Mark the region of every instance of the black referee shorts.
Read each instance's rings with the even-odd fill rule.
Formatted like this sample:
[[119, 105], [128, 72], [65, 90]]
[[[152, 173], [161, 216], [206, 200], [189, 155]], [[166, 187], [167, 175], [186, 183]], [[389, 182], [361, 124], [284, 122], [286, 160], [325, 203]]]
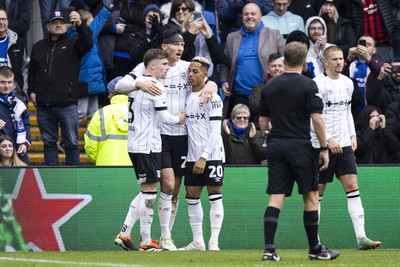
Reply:
[[296, 182], [298, 186], [298, 193], [303, 194], [318, 190], [318, 170], [316, 154], [314, 149], [311, 144], [310, 140], [306, 139], [288, 138], [280, 138], [272, 137], [267, 149], [268, 163], [268, 181], [267, 194], [284, 194], [289, 197], [292, 193], [294, 182]]

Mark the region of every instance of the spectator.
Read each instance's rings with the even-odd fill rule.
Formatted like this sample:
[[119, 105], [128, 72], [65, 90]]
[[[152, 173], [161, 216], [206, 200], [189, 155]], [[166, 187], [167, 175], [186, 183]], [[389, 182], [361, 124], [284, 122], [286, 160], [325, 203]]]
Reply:
[[[396, 101], [388, 105], [388, 106], [385, 113], [386, 121], [386, 125], [389, 131], [390, 130], [395, 135], [399, 143], [400, 141], [400, 101]], [[394, 162], [397, 164], [400, 163], [400, 152], [396, 152], [392, 154]], [[397, 150], [397, 145], [396, 148]]]
[[344, 54], [345, 59], [347, 57], [350, 47], [356, 46], [356, 40], [353, 28], [350, 20], [348, 20], [340, 16], [337, 9], [337, 0], [323, 0], [319, 12], [319, 16], [323, 18], [326, 24], [327, 28], [327, 42], [334, 44], [341, 48]]
[[[353, 0], [333, 0], [335, 3], [335, 7], [340, 17], [346, 18], [346, 19], [351, 21], [351, 1]], [[317, 0], [317, 15], [320, 10], [321, 5], [327, 1], [325, 0]]]
[[129, 49], [129, 53], [134, 67], [143, 61], [143, 56], [146, 51], [152, 48], [156, 48], [160, 45], [161, 41], [160, 41], [163, 31], [161, 23], [161, 12], [158, 6], [154, 4], [146, 6], [143, 12], [143, 23], [137, 32], [131, 36], [131, 45]]
[[0, 134], [8, 136], [16, 146], [15, 151], [20, 159], [27, 164], [29, 163], [27, 151], [31, 143], [29, 113], [25, 102], [22, 96], [19, 95], [13, 91], [14, 77], [12, 69], [6, 66], [1, 66], [0, 69]]
[[[302, 43], [306, 45], [308, 50], [310, 46], [310, 41], [308, 37], [305, 33], [301, 31], [296, 30], [294, 31], [293, 31], [287, 36], [286, 41], [286, 45], [294, 41]], [[310, 78], [313, 78], [314, 72], [314, 66], [312, 62], [312, 60], [307, 57], [306, 61], [307, 63], [303, 68], [302, 74]]]
[[250, 112], [248, 107], [243, 104], [238, 104], [233, 108], [230, 120], [224, 120], [222, 126], [222, 135], [225, 151], [226, 164], [237, 165], [244, 165], [259, 164], [266, 159], [266, 147], [263, 147], [263, 136], [259, 130], [256, 130], [255, 124], [251, 122], [249, 124]]
[[78, 100], [78, 117], [79, 121], [83, 120], [86, 115], [88, 121], [89, 123], [94, 113], [98, 108], [98, 94], [102, 94], [106, 92], [106, 73], [102, 59], [99, 50], [97, 39], [101, 31], [111, 14], [110, 10], [103, 6], [102, 0], [99, 0], [97, 4], [102, 6], [101, 10], [95, 17], [88, 11], [80, 10], [79, 13], [83, 22], [91, 29], [93, 45], [91, 49], [82, 57], [79, 78], [79, 90], [80, 96]]
[[345, 61], [345, 66], [343, 72], [344, 74], [353, 79], [356, 79], [357, 83], [358, 91], [361, 96], [361, 101], [357, 106], [355, 102], [352, 101], [353, 117], [356, 117], [367, 104], [377, 103], [377, 99], [372, 102], [368, 101], [366, 91], [367, 86], [372, 82], [372, 79], [377, 78], [380, 72], [380, 68], [383, 66], [384, 62], [376, 57], [376, 50], [375, 43], [374, 39], [370, 36], [366, 35], [361, 37], [358, 41], [358, 45], [349, 49], [349, 53]]
[[243, 9], [243, 25], [240, 30], [229, 34], [227, 43], [225, 49], [225, 55], [227, 59], [226, 64], [221, 64], [220, 69], [220, 78], [222, 85], [222, 89], [225, 96], [230, 96], [228, 110], [226, 115], [228, 118], [234, 105], [241, 103], [249, 106], [249, 95], [255, 85], [262, 82], [267, 73], [268, 60], [269, 54], [276, 53], [282, 57], [284, 49], [285, 42], [278, 30], [273, 30], [265, 27], [261, 19], [261, 11], [258, 5], [249, 2]]
[[272, 53], [268, 58], [267, 74], [265, 77], [263, 82], [258, 84], [254, 86], [249, 96], [249, 107], [250, 111], [254, 114], [254, 122], [258, 130], [258, 118], [260, 101], [261, 97], [261, 93], [264, 88], [266, 83], [271, 79], [276, 77], [280, 75], [284, 72], [284, 57], [279, 57], [277, 53]]
[[8, 20], [8, 28], [18, 34], [18, 36], [24, 44], [25, 49], [26, 47], [26, 34], [30, 28], [31, 24], [32, 14], [32, 0], [20, 0], [16, 1], [4, 0], [0, 0], [0, 6], [4, 6], [7, 12]]
[[[90, 29], [81, 20], [78, 12], [72, 11], [69, 17], [71, 23], [75, 25], [78, 36], [72, 37], [67, 37], [67, 26], [61, 13], [57, 11], [52, 16], [49, 21], [48, 26], [50, 37], [41, 40], [34, 44], [32, 48], [31, 57], [29, 64], [28, 92], [32, 102], [37, 107], [37, 115], [39, 128], [43, 139], [44, 147], [45, 165], [59, 165], [57, 146], [58, 136], [58, 129], [61, 128], [61, 136], [64, 144], [66, 156], [66, 165], [79, 165], [78, 128], [79, 124], [77, 107], [78, 101], [78, 79], [80, 68], [80, 60], [84, 55], [93, 45], [91, 33]], [[51, 75], [47, 74], [51, 70]], [[49, 57], [53, 60], [48, 61]]]
[[129, 0], [103, 0], [105, 6], [110, 7], [112, 14], [98, 38], [99, 48], [106, 71], [106, 78], [107, 82], [118, 76], [123, 76], [131, 71], [134, 63], [131, 58], [130, 54], [131, 40], [132, 34], [138, 31], [143, 22], [143, 11], [146, 6], [155, 2], [151, 0], [138, 0], [133, 2]]
[[243, 23], [242, 18], [243, 18], [242, 11], [245, 5], [249, 3], [255, 3], [260, 7], [262, 15], [266, 15], [273, 10], [273, 6], [270, 0], [256, 0], [252, 1], [246, 0], [241, 1], [235, 0], [217, 0], [217, 7], [218, 17], [220, 22], [221, 32], [220, 36], [221, 38], [221, 43], [222, 47], [225, 47], [226, 42], [228, 34], [237, 31], [242, 27]]
[[304, 32], [304, 23], [303, 19], [299, 16], [294, 14], [287, 10], [290, 4], [290, 0], [272, 0], [273, 5], [275, 10], [269, 12], [269, 13], [261, 18], [265, 26], [270, 28], [279, 30], [285, 39], [289, 33], [295, 30], [299, 30]]
[[40, 14], [43, 32], [44, 37], [48, 37], [50, 34], [47, 27], [48, 24], [50, 19], [53, 15], [56, 10], [58, 4], [58, 10], [61, 12], [66, 9], [72, 9], [71, 2], [71, 0], [39, 0]]
[[395, 28], [392, 35], [392, 40], [393, 54], [394, 58], [400, 58], [400, 0], [392, 0], [394, 19]]
[[396, 162], [392, 155], [397, 156], [400, 154], [400, 142], [391, 130], [386, 127], [386, 118], [384, 114], [380, 114], [378, 109], [376, 107], [369, 105], [364, 108], [359, 115], [356, 126], [357, 142], [357, 149], [355, 152], [356, 160], [357, 164], [389, 164], [398, 163], [398, 159]]
[[[193, 14], [196, 7], [199, 9], [195, 12], [200, 12], [200, 6], [197, 6], [195, 4], [192, 0], [176, 0], [161, 7], [161, 11], [164, 15], [164, 23], [165, 21], [164, 29], [175, 29], [180, 30], [185, 41], [183, 53], [180, 57], [184, 60], [191, 60], [195, 55], [195, 51], [194, 42], [196, 37], [197, 29], [200, 25], [199, 21], [195, 22]], [[185, 22], [185, 26], [182, 31], [182, 26]]]
[[26, 166], [27, 164], [19, 159], [18, 155], [17, 154], [16, 149], [12, 140], [9, 136], [5, 135], [0, 135], [0, 166], [4, 167], [13, 166]]
[[318, 5], [317, 0], [291, 0], [289, 5], [288, 10], [294, 14], [298, 15], [302, 17], [303, 21], [307, 21], [309, 17], [316, 16], [318, 13]]
[[390, 0], [352, 0], [350, 7], [354, 31], [357, 39], [364, 35], [370, 35], [375, 41], [377, 49], [377, 56], [385, 62], [390, 62], [393, 58], [393, 49], [390, 41], [395, 29], [395, 23], [393, 13], [393, 5]]
[[324, 71], [323, 58], [323, 51], [328, 47], [333, 44], [327, 43], [327, 28], [325, 23], [323, 19], [319, 16], [315, 16], [309, 18], [306, 23], [305, 28], [305, 32], [309, 38], [309, 43], [310, 43], [308, 52], [307, 57], [307, 63], [309, 71], [312, 73], [312, 77], [316, 76]]
[[110, 100], [110, 104], [98, 110], [94, 115], [88, 126], [85, 136], [85, 150], [90, 159], [94, 161], [97, 166], [131, 166], [132, 164], [127, 151], [128, 129], [128, 96], [121, 94], [116, 94], [115, 89], [115, 84], [123, 77], [114, 78], [107, 86]]
[[225, 61], [224, 54], [212, 30], [203, 16], [198, 17], [202, 12], [202, 8], [198, 3], [191, 0], [174, 0], [172, 3], [168, 22], [165, 26], [166, 29], [178, 29], [182, 32], [185, 42], [184, 54], [182, 54], [181, 58], [188, 61], [197, 56], [205, 57], [211, 64], [208, 73], [209, 77], [214, 81], [218, 81], [215, 64], [216, 65]]
[[18, 91], [21, 95], [25, 96], [27, 88], [27, 71], [28, 73], [27, 63], [23, 39], [19, 37], [17, 33], [9, 29], [9, 22], [7, 16], [6, 10], [0, 6], [0, 40], [4, 45], [0, 45], [0, 66], [6, 65], [12, 68], [14, 75], [15, 82], [14, 87], [15, 91]]
[[400, 59], [395, 59], [390, 63], [384, 63], [381, 68], [379, 74], [377, 78], [372, 80], [370, 84], [368, 84], [366, 93], [369, 101], [368, 102], [369, 104], [373, 104], [380, 108], [384, 112], [386, 112], [386, 108], [392, 103], [400, 100]]

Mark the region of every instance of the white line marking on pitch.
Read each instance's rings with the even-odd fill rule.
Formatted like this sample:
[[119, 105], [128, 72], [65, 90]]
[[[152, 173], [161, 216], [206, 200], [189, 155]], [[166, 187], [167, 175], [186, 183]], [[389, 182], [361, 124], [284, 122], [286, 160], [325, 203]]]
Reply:
[[11, 261], [32, 262], [40, 263], [57, 264], [63, 264], [78, 265], [97, 266], [101, 266], [122, 267], [137, 267], [141, 265], [125, 264], [104, 263], [92, 262], [77, 262], [69, 261], [51, 260], [31, 259], [18, 258], [8, 257], [0, 257], [0, 261]]

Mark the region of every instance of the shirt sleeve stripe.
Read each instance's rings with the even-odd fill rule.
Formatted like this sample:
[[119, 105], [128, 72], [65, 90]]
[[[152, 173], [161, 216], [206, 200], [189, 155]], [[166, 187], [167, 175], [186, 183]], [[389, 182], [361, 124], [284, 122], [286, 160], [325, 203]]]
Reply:
[[215, 117], [210, 117], [210, 121], [215, 120], [221, 120], [222, 122], [223, 118], [222, 116], [213, 116]]

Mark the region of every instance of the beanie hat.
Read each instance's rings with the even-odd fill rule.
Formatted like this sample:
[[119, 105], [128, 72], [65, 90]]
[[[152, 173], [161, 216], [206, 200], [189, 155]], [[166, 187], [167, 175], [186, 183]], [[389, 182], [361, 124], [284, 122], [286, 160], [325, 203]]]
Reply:
[[143, 11], [143, 21], [145, 21], [146, 16], [148, 12], [152, 10], [158, 12], [160, 16], [161, 14], [161, 12], [159, 7], [157, 7], [159, 6], [155, 4], [151, 4], [147, 6], [146, 6]]
[[110, 81], [107, 85], [107, 89], [109, 93], [115, 94], [115, 87], [118, 81], [122, 79], [123, 77], [121, 76], [119, 76], [115, 78]]
[[328, 3], [328, 4], [332, 4], [333, 5], [337, 8], [337, 1], [335, 0], [322, 0], [320, 3], [320, 7], [322, 7], [322, 5]]

